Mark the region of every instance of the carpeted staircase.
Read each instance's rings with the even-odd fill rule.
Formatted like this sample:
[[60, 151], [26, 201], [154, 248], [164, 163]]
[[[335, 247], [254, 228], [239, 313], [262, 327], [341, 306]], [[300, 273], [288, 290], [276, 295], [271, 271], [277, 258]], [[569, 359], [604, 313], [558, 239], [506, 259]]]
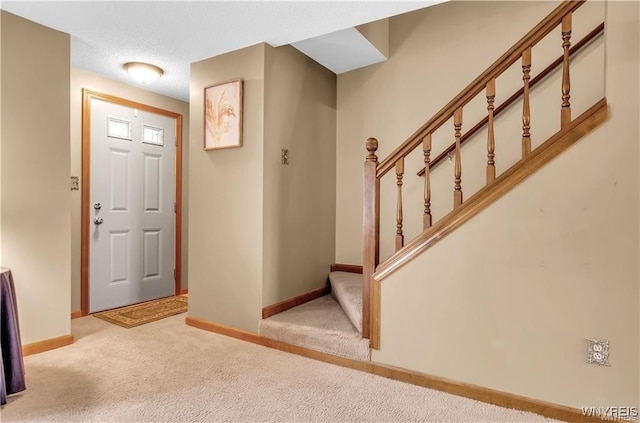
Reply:
[[332, 293], [262, 320], [259, 329], [262, 336], [290, 344], [347, 358], [364, 361], [368, 361], [370, 357], [369, 340], [363, 339], [361, 334], [362, 324], [362, 275], [357, 273], [339, 272], [331, 272], [329, 278], [331, 285]]

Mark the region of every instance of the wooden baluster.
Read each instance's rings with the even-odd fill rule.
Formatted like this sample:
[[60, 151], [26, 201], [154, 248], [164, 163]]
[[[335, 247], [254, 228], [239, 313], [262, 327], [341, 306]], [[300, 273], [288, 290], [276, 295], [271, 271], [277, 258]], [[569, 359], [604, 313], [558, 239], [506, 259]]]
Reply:
[[454, 191], [454, 209], [462, 204], [463, 199], [463, 195], [461, 187], [461, 154], [460, 145], [462, 121], [462, 108], [458, 108], [454, 113], [455, 144], [455, 157], [454, 176], [455, 180]]
[[362, 295], [363, 299], [362, 318], [362, 334], [364, 338], [369, 338], [371, 331], [371, 307], [372, 277], [379, 262], [379, 247], [380, 185], [380, 180], [377, 176], [378, 159], [376, 153], [378, 146], [378, 141], [374, 138], [369, 138], [366, 142], [366, 146], [368, 153], [364, 166], [363, 209], [363, 280]]
[[524, 158], [531, 153], [530, 121], [529, 85], [531, 65], [531, 46], [522, 53], [522, 65], [524, 86], [523, 91], [523, 115], [522, 120], [523, 124], [522, 147], [522, 157]]
[[494, 112], [495, 90], [495, 79], [493, 79], [487, 83], [486, 90], [488, 117], [488, 124], [487, 151], [488, 151], [487, 158], [486, 180], [488, 184], [494, 180], [496, 175], [494, 156], [495, 158], [495, 146], [494, 123]]
[[432, 217], [430, 207], [431, 198], [430, 177], [430, 156], [432, 145], [432, 134], [427, 134], [423, 139], [423, 147], [425, 171], [424, 194], [424, 205], [423, 228], [425, 230], [432, 226]]
[[404, 168], [404, 158], [400, 158], [396, 163], [396, 170], [397, 198], [396, 233], [395, 242], [396, 252], [404, 246], [403, 225], [402, 191]]
[[572, 28], [572, 14], [568, 13], [562, 20], [562, 38], [563, 42], [562, 46], [564, 51], [563, 66], [562, 89], [561, 127], [564, 128], [570, 124], [571, 120], [570, 93], [570, 79], [569, 60], [571, 41], [570, 43]]

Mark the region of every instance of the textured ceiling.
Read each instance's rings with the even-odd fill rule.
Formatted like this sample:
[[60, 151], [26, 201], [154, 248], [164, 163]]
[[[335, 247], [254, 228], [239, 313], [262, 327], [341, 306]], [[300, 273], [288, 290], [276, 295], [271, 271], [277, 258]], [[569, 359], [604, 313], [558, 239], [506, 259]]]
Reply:
[[135, 84], [121, 66], [126, 62], [137, 61], [152, 63], [164, 69], [165, 75], [146, 89], [185, 101], [189, 99], [189, 73], [190, 63], [262, 42], [277, 46], [288, 44], [425, 7], [436, 2], [430, 1], [337, 1], [317, 2], [309, 1], [255, 2], [233, 1], [210, 2], [206, 1], [118, 1], [100, 2], [78, 1], [67, 2], [55, 1], [1, 1], [2, 9], [49, 27], [72, 35], [72, 66], [93, 72], [130, 84]]

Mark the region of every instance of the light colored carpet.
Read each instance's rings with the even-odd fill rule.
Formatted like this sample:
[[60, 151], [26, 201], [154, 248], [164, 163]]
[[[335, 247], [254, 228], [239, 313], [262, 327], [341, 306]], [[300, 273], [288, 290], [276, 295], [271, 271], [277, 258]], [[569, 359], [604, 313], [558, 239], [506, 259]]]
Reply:
[[259, 331], [262, 336], [290, 344], [357, 360], [369, 361], [370, 356], [369, 341], [362, 338], [361, 334], [356, 330], [334, 297], [327, 295], [260, 321]]
[[187, 312], [188, 308], [188, 297], [184, 296], [175, 296], [146, 302], [93, 314], [92, 316], [126, 328], [130, 328], [168, 317], [173, 315]]
[[362, 333], [362, 274], [336, 271], [330, 273], [329, 277], [333, 293], [349, 318], [359, 333]]
[[69, 346], [25, 358], [27, 373], [27, 391], [10, 397], [8, 404], [2, 408], [1, 422], [34, 421], [59, 422], [311, 422], [400, 422], [417, 421], [440, 422], [533, 422], [552, 421], [533, 414], [510, 410], [293, 355], [186, 326], [182, 314], [130, 329], [125, 329], [91, 317], [72, 320], [72, 328], [78, 342]]

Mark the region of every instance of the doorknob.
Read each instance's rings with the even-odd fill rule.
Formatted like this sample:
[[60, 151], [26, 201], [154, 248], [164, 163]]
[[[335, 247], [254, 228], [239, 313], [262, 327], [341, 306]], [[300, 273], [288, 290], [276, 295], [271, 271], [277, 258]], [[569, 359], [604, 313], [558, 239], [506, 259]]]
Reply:
[[94, 224], [99, 225], [103, 223], [103, 219], [101, 217], [97, 217], [95, 218], [94, 219]]

